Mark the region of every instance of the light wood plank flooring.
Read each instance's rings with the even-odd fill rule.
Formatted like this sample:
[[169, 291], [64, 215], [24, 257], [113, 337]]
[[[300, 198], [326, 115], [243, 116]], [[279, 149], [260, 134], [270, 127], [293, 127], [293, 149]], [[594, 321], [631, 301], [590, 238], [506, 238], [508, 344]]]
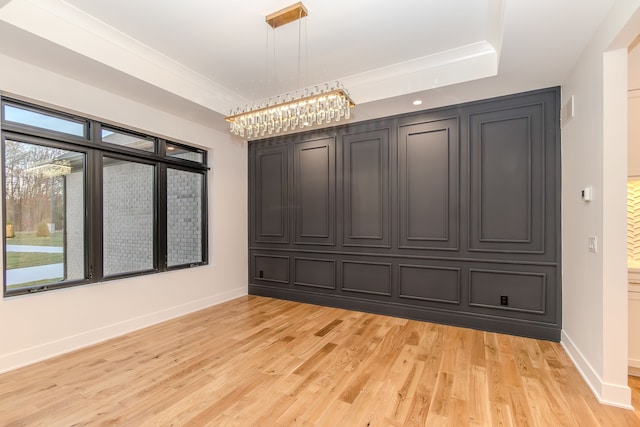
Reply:
[[[599, 405], [559, 344], [544, 341], [252, 296], [244, 297], [53, 359], [0, 375], [0, 426], [68, 426], [91, 425], [158, 426], [200, 425], [223, 426], [472, 426], [640, 426], [640, 412]], [[640, 408], [640, 379], [630, 378], [635, 408]]]

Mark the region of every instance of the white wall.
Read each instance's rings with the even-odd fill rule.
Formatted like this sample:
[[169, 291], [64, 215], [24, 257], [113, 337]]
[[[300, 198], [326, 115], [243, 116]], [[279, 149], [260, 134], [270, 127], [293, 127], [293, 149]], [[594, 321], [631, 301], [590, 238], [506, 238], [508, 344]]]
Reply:
[[[628, 122], [629, 133], [628, 142], [629, 142], [628, 157], [628, 176], [640, 176], [640, 120], [637, 119], [640, 118], [640, 87], [634, 91], [630, 91], [628, 95], [628, 114], [630, 118], [636, 118]], [[637, 67], [637, 73], [640, 74], [640, 67]], [[636, 48], [638, 52], [640, 52], [640, 48]]]
[[628, 59], [628, 114], [629, 118], [628, 123], [628, 176], [640, 176], [640, 119], [640, 88], [640, 40], [633, 43], [633, 48], [629, 50]]
[[171, 115], [147, 106], [13, 59], [0, 54], [0, 90], [126, 126], [147, 131], [208, 149], [210, 170], [208, 184], [209, 196], [209, 265], [201, 267], [23, 296], [0, 299], [0, 372], [5, 371], [81, 347], [155, 323], [247, 294], [247, 144], [233, 140], [227, 134]]
[[[563, 85], [562, 94], [563, 104], [573, 95], [575, 99], [575, 117], [562, 128], [562, 189], [563, 325], [562, 342], [600, 401], [623, 407], [630, 407], [630, 390], [627, 384], [627, 325], [626, 240], [627, 98], [626, 90], [627, 74], [627, 59], [626, 48], [635, 37], [640, 26], [640, 0], [618, 0]], [[587, 204], [580, 199], [580, 189], [593, 185], [594, 200]], [[587, 236], [595, 236], [598, 240], [598, 253], [588, 252]]]
[[[640, 38], [633, 43], [628, 55], [628, 176], [640, 176]], [[629, 329], [628, 333], [629, 359], [629, 375], [640, 376], [640, 285], [636, 283], [629, 283]]]
[[629, 359], [628, 363], [629, 367], [629, 374], [640, 377], [640, 284], [630, 284], [628, 297], [629, 301], [628, 305], [629, 309]]

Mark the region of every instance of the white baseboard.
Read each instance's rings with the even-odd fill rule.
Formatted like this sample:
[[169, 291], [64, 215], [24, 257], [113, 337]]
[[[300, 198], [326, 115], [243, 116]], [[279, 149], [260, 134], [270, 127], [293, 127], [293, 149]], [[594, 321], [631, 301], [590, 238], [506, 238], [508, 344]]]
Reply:
[[628, 371], [629, 375], [640, 377], [640, 360], [631, 358], [629, 360], [628, 366], [629, 364]]
[[146, 327], [225, 302], [243, 296], [247, 295], [247, 288], [243, 287], [177, 306], [171, 307], [163, 310], [84, 332], [79, 334], [0, 356], [0, 374], [51, 358], [59, 355], [73, 351]]
[[561, 344], [588, 385], [600, 403], [620, 408], [632, 410], [635, 409], [631, 405], [631, 390], [627, 384], [614, 384], [604, 382], [590, 364], [563, 329], [562, 333]]

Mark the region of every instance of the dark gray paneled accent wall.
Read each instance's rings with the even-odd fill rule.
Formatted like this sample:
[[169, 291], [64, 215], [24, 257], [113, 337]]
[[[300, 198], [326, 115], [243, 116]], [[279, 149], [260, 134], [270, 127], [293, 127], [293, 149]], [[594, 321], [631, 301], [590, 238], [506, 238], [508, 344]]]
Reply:
[[249, 293], [541, 338], [560, 340], [561, 323], [559, 87], [360, 123], [251, 142], [249, 153], [250, 254]]

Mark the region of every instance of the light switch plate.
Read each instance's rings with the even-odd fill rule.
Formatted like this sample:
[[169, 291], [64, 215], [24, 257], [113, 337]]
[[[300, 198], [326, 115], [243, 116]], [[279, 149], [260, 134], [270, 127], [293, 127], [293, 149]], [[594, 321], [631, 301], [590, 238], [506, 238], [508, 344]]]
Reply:
[[589, 251], [596, 253], [597, 253], [597, 240], [596, 236], [589, 236], [588, 239], [588, 247]]
[[561, 118], [561, 127], [563, 127], [573, 118], [575, 114], [574, 110], [575, 106], [574, 96], [572, 95], [565, 103], [562, 107], [560, 112]]

